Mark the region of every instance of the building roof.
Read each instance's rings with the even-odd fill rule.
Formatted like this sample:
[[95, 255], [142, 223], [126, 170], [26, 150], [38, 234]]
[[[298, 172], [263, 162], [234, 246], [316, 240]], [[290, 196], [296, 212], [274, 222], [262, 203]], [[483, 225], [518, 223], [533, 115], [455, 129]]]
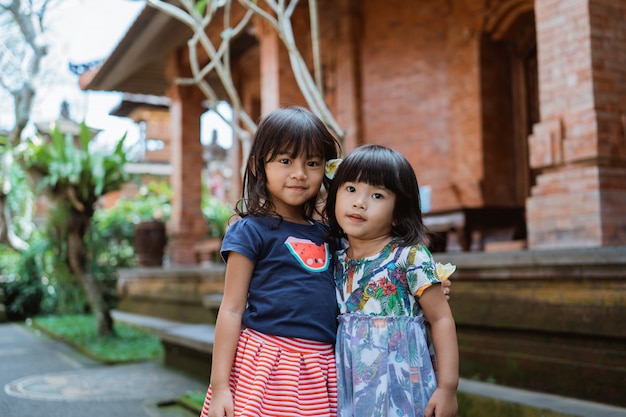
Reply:
[[166, 90], [169, 85], [165, 75], [166, 58], [169, 52], [184, 44], [191, 37], [192, 31], [181, 23], [162, 12], [150, 6], [146, 5], [114, 50], [99, 68], [85, 73], [81, 80], [81, 88], [88, 90], [116, 91], [157, 96], [165, 96]]
[[[166, 96], [166, 91], [170, 84], [166, 77], [166, 61], [169, 54], [178, 48], [185, 47], [192, 34], [191, 29], [177, 20], [147, 4], [111, 54], [100, 67], [85, 71], [80, 77], [80, 87], [86, 90], [92, 90], [115, 91], [154, 96]], [[231, 59], [235, 59], [247, 50], [257, 42], [254, 36], [244, 31], [231, 43], [230, 48]], [[208, 80], [218, 96], [224, 99], [226, 95], [221, 83], [215, 74], [211, 73]]]
[[[69, 113], [69, 104], [67, 101], [63, 101], [61, 105], [60, 114], [58, 118], [54, 120], [34, 123], [36, 130], [43, 135], [48, 135], [56, 127], [61, 133], [70, 134], [73, 136], [77, 136], [80, 134], [81, 124], [71, 119]], [[100, 129], [88, 127], [92, 135], [92, 137], [102, 131]]]
[[121, 117], [129, 117], [133, 111], [139, 108], [147, 108], [164, 110], [169, 109], [170, 101], [167, 97], [125, 93], [123, 96], [122, 101], [109, 112], [110, 115]]

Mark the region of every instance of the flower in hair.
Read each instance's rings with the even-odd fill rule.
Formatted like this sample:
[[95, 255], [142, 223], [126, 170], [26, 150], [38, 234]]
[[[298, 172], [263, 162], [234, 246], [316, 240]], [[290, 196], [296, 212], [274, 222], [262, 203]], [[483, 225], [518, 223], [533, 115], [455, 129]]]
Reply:
[[456, 268], [456, 266], [449, 263], [443, 264], [442, 264], [438, 262], [436, 264], [436, 273], [438, 277], [441, 281], [445, 281], [446, 280], [455, 272]]
[[327, 161], [325, 165], [325, 176], [330, 179], [332, 180], [334, 177], [336, 173], [339, 166], [343, 160], [343, 159], [339, 158], [337, 159], [332, 159]]

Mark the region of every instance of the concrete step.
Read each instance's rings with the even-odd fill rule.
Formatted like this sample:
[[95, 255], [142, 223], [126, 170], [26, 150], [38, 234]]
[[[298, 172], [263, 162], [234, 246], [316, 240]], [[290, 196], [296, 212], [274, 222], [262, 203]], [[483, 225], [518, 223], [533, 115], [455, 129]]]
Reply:
[[[470, 410], [482, 410], [480, 415], [507, 416], [518, 415], [543, 417], [626, 417], [626, 408], [619, 407], [559, 396], [461, 378], [459, 385], [459, 404], [465, 417], [479, 417]], [[211, 358], [216, 326], [204, 324], [191, 324], [120, 311], [112, 311], [114, 321], [138, 327], [155, 334], [161, 339], [165, 349], [165, 365], [191, 374], [208, 382], [210, 376]], [[221, 298], [220, 294], [204, 298], [207, 304], [218, 305]]]
[[183, 371], [197, 377], [208, 380], [210, 374], [213, 345], [216, 326], [208, 324], [192, 324], [116, 310], [112, 310], [113, 321], [137, 327], [155, 334], [162, 342], [164, 349], [164, 365]]

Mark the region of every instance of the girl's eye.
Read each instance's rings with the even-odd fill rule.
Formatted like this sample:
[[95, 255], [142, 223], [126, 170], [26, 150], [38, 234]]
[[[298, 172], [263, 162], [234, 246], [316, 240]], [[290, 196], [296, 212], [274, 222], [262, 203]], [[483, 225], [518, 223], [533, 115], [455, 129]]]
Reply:
[[371, 196], [375, 199], [382, 199], [383, 197], [384, 196], [380, 193], [375, 193]]
[[315, 167], [320, 166], [320, 163], [317, 161], [310, 161], [306, 164], [310, 167]]
[[279, 163], [284, 164], [289, 164], [290, 162], [291, 161], [287, 158], [280, 158], [278, 161]]
[[355, 192], [356, 190], [354, 186], [346, 186], [346, 190], [349, 192]]

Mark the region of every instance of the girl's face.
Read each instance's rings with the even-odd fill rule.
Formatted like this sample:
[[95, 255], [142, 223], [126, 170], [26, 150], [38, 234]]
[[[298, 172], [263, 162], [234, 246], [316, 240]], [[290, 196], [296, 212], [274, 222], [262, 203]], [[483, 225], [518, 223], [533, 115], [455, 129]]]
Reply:
[[301, 220], [302, 216], [301, 209], [306, 202], [317, 197], [321, 187], [324, 174], [324, 160], [319, 157], [308, 157], [301, 155], [294, 158], [287, 154], [278, 154], [274, 159], [266, 162], [265, 169], [267, 180], [266, 187], [276, 211], [279, 214], [287, 220]]
[[381, 186], [373, 186], [364, 182], [347, 182], [340, 185], [337, 192], [335, 208], [335, 214], [337, 222], [350, 241], [357, 240], [370, 240], [390, 236], [393, 223], [393, 215], [396, 199], [395, 193]]

